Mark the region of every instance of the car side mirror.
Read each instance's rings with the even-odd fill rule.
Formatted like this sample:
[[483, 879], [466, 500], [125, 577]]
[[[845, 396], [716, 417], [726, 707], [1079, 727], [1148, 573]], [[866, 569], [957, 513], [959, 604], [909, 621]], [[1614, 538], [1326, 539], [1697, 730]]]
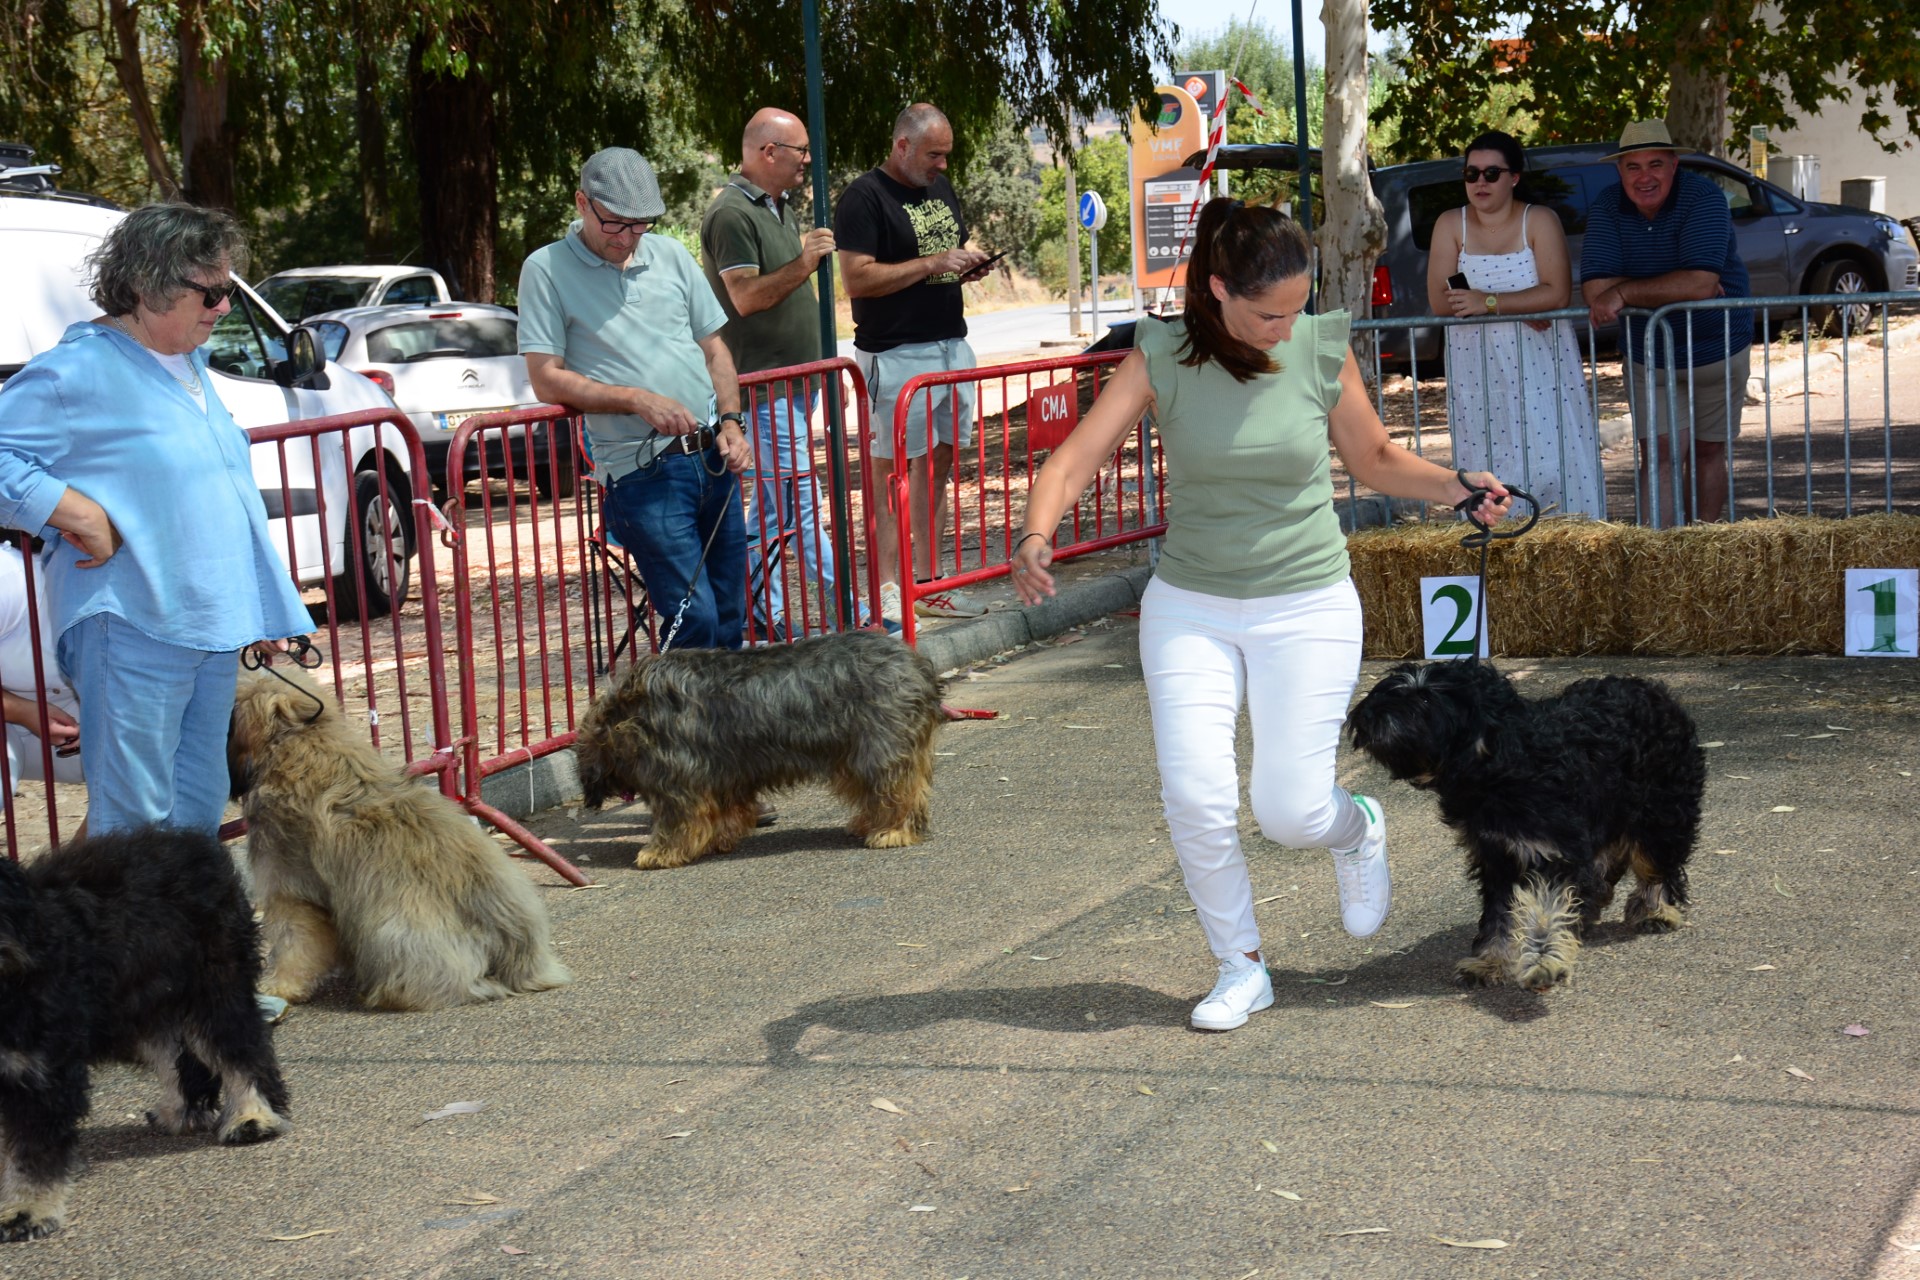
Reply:
[[305, 326], [296, 326], [289, 334], [286, 345], [288, 356], [273, 369], [274, 381], [284, 387], [318, 390], [328, 390], [330, 382], [325, 373], [326, 359], [323, 348], [313, 331]]

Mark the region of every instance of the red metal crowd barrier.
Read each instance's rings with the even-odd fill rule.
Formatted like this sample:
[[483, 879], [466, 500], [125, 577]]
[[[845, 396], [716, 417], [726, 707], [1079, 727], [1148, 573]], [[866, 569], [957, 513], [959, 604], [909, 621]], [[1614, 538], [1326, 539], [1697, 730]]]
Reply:
[[[251, 430], [252, 466], [268, 509], [270, 533], [313, 612], [324, 669], [315, 673], [344, 709], [366, 718], [371, 741], [413, 774], [436, 774], [443, 794], [459, 795], [441, 617], [441, 601], [431, 522], [441, 519], [425, 497], [427, 470], [423, 448], [410, 422], [396, 410], [373, 410]], [[61, 841], [59, 787], [45, 787], [44, 798], [13, 795], [12, 778], [1, 777], [8, 854], [17, 858], [23, 849], [18, 823], [26, 807], [41, 810], [49, 845]], [[40, 604], [33, 589], [35, 563], [25, 558], [35, 677], [42, 691], [56, 656], [43, 650]], [[43, 769], [52, 769], [42, 694], [40, 747]], [[222, 829], [229, 838], [243, 829], [237, 821]]]
[[[928, 394], [935, 387], [971, 388], [974, 434], [970, 446], [956, 449], [945, 491], [949, 511], [934, 521], [936, 474], [928, 467], [923, 491], [916, 494], [905, 468], [886, 477], [890, 516], [896, 521], [903, 565], [914, 562], [916, 544], [928, 552], [932, 578], [916, 583], [916, 573], [901, 572], [904, 638], [916, 642], [915, 599], [1006, 575], [1039, 457], [1061, 444], [1100, 391], [1108, 369], [1125, 359], [1128, 352], [1100, 353], [918, 375], [904, 382], [895, 405], [892, 426], [895, 459], [905, 459], [909, 427], [919, 425], [921, 440], [936, 439], [936, 428], [959, 440], [963, 396]], [[1067, 540], [1055, 544], [1056, 561], [1165, 534], [1165, 471], [1154, 445], [1150, 418], [1143, 417], [1067, 514]], [[954, 572], [941, 573], [943, 560], [951, 558]]]

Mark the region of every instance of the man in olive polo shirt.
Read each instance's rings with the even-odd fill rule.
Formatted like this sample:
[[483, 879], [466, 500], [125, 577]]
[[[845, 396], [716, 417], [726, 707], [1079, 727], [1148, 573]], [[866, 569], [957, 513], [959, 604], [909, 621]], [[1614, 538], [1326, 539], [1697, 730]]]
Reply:
[[[716, 194], [703, 219], [701, 235], [705, 274], [728, 317], [722, 336], [741, 374], [814, 362], [822, 358], [818, 304], [811, 276], [835, 247], [832, 230], [822, 227], [802, 233], [786, 196], [804, 182], [811, 153], [806, 127], [795, 115], [776, 108], [762, 108], [749, 121], [743, 134], [741, 167]], [[768, 384], [750, 398], [757, 473], [752, 532], [764, 543], [789, 532], [752, 604], [757, 634], [783, 641], [806, 625], [833, 626], [834, 577], [832, 544], [820, 518], [818, 488], [813, 469], [811, 415], [818, 399], [816, 382], [785, 381]], [[812, 608], [787, 606], [784, 589], [784, 562], [789, 546], [797, 551], [804, 576], [819, 585]]]
[[[737, 474], [751, 463], [751, 452], [741, 428], [739, 389], [732, 359], [719, 333], [727, 318], [689, 252], [670, 236], [646, 234], [665, 211], [653, 169], [630, 148], [608, 148], [586, 160], [574, 201], [579, 217], [564, 238], [529, 254], [520, 277], [519, 343], [537, 397], [583, 412], [597, 480], [606, 487], [604, 511], [609, 532], [629, 553], [663, 622], [662, 648], [740, 648], [743, 636], [746, 559], [744, 523]], [[671, 628], [684, 600], [677, 632]]]

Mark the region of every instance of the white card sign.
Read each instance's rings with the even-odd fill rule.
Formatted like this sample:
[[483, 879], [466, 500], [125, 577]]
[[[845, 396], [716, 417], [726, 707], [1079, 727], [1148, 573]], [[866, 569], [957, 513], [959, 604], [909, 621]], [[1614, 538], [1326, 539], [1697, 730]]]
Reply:
[[1846, 569], [1845, 616], [1845, 656], [1912, 658], [1920, 653], [1920, 569], [1851, 569]]
[[1420, 578], [1425, 655], [1428, 660], [1464, 659], [1474, 655], [1476, 639], [1479, 657], [1488, 658], [1487, 638], [1481, 630], [1480, 599], [1481, 580], [1476, 576], [1436, 576]]

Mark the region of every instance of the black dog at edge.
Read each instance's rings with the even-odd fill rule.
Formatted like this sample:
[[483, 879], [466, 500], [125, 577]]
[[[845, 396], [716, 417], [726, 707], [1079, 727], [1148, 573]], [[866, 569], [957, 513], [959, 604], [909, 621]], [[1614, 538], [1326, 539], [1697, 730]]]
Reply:
[[45, 1237], [62, 1227], [79, 1121], [89, 1112], [89, 1065], [110, 1059], [145, 1063], [166, 1083], [163, 1099], [147, 1120], [157, 1128], [174, 1134], [211, 1130], [227, 1145], [265, 1141], [287, 1131], [288, 1096], [254, 991], [261, 965], [256, 924], [230, 856], [212, 836], [174, 830], [150, 829], [76, 840], [23, 866], [0, 857], [0, 1242]]
[[1457, 966], [1463, 979], [1488, 985], [1509, 979], [1537, 991], [1569, 977], [1580, 942], [1613, 898], [1615, 884], [1630, 866], [1638, 882], [1625, 908], [1625, 924], [1644, 933], [1678, 928], [1687, 899], [1686, 865], [1696, 841], [1705, 782], [1705, 758], [1689, 715], [1662, 684], [1629, 676], [1579, 680], [1554, 697], [1526, 700], [1495, 668], [1478, 662], [1398, 665], [1348, 714], [1347, 726], [1353, 745], [1375, 757], [1395, 778], [1438, 794], [1443, 820], [1459, 834], [1484, 904], [1472, 955]]

